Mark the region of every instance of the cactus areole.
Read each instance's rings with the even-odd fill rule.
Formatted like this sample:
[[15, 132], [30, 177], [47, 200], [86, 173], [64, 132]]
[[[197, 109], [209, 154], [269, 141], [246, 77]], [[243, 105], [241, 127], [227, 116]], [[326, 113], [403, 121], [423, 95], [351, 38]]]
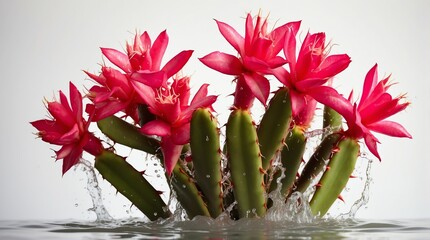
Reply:
[[[107, 60], [98, 73], [85, 72], [95, 83], [83, 94], [70, 82], [69, 98], [60, 90], [57, 100], [45, 102], [50, 118], [32, 121], [31, 125], [37, 129], [37, 136], [47, 143], [59, 146], [55, 153], [55, 160], [62, 160], [62, 174], [66, 174], [74, 165], [78, 164], [84, 153], [94, 157], [94, 167], [105, 180], [152, 221], [173, 216], [161, 194], [173, 194], [189, 219], [199, 215], [216, 218], [227, 211], [232, 219], [263, 217], [276, 200], [284, 204], [296, 193], [310, 193], [300, 201], [308, 201], [312, 215], [323, 217], [338, 199], [351, 200], [340, 197], [349, 180], [362, 151], [369, 151], [378, 159], [382, 158], [377, 150], [378, 140], [375, 133], [396, 137], [408, 138], [412, 137], [402, 125], [386, 119], [404, 110], [409, 105], [404, 96], [391, 97], [389, 77], [378, 80], [378, 65], [374, 65], [365, 76], [360, 100], [354, 103], [352, 93], [346, 98], [333, 87], [339, 73], [348, 70], [351, 59], [346, 53], [334, 54], [334, 45], [327, 43], [325, 32], [301, 34], [301, 20], [272, 26], [268, 18], [248, 13], [245, 18], [244, 31], [239, 31], [225, 22], [216, 20], [214, 25], [232, 48], [230, 53], [208, 48], [208, 54], [199, 58], [201, 66], [215, 70], [209, 78], [217, 78], [218, 73], [231, 76], [234, 92], [211, 95], [209, 84], [185, 75], [183, 68], [192, 56], [194, 50], [183, 50], [163, 61], [170, 39], [165, 30], [154, 39], [145, 31], [126, 44], [125, 52], [102, 46], [101, 51]], [[148, 157], [158, 159], [165, 172], [165, 183], [171, 191], [157, 190], [148, 179], [146, 169], [137, 170], [126, 157], [117, 155], [116, 147], [120, 145], [147, 153]], [[217, 99], [221, 96], [233, 95], [231, 106], [218, 110]], [[226, 122], [217, 122], [220, 113], [230, 114]], [[316, 138], [318, 147], [309, 147], [309, 138]], [[264, 107], [264, 113], [254, 111], [256, 103]], [[280, 191], [281, 200], [272, 198], [273, 191]], [[90, 124], [95, 124], [99, 131], [91, 132]], [[315, 116], [323, 116], [322, 125]], [[341, 85], [348, 85], [347, 78]]]

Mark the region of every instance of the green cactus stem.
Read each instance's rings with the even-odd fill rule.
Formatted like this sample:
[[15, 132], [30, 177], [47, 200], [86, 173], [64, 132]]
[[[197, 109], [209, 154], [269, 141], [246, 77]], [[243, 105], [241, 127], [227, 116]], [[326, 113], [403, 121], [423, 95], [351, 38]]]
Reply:
[[181, 205], [185, 210], [190, 220], [191, 219], [198, 215], [203, 216], [211, 216], [205, 202], [202, 197], [202, 195], [199, 190], [191, 176], [186, 172], [180, 164], [180, 159], [173, 169], [171, 183], [174, 190], [177, 198]]
[[171, 214], [166, 205], [160, 196], [160, 192], [154, 189], [150, 183], [143, 177], [143, 175], [132, 166], [123, 158], [105, 149], [100, 155], [95, 158], [95, 168], [97, 169], [104, 179], [111, 183], [117, 190], [120, 193], [130, 200], [134, 205], [152, 221], [161, 218], [168, 218]]
[[337, 145], [341, 135], [337, 133], [333, 133], [324, 138], [323, 140], [317, 148], [306, 164], [301, 174], [295, 183], [292, 192], [297, 191], [303, 193], [307, 190], [312, 181], [317, 175], [323, 171], [326, 165], [326, 161], [332, 156], [333, 150]]
[[355, 139], [348, 138], [344, 137], [339, 143], [334, 154], [330, 160], [326, 170], [323, 175], [320, 181], [317, 185], [317, 189], [310, 202], [310, 206], [311, 210], [314, 215], [324, 216], [336, 199], [338, 198], [343, 199], [339, 196], [345, 187], [355, 167], [356, 161], [359, 153], [360, 147]]
[[159, 148], [159, 143], [154, 139], [141, 134], [137, 127], [129, 123], [118, 117], [114, 116], [110, 116], [97, 122], [97, 124], [100, 130], [113, 141], [132, 148], [141, 150], [150, 154], [156, 154]]
[[223, 196], [221, 183], [222, 179], [221, 164], [221, 155], [219, 135], [219, 131], [216, 119], [208, 109], [197, 109], [193, 114], [191, 122], [191, 128], [190, 132], [191, 136], [190, 144], [192, 151], [192, 159], [194, 170], [194, 176], [197, 183], [206, 198], [209, 211], [212, 217], [215, 218], [223, 212]]
[[291, 108], [291, 102], [289, 92], [287, 88], [280, 88], [275, 94], [271, 100], [267, 109], [261, 121], [257, 131], [259, 143], [260, 143], [260, 149], [262, 156], [262, 163], [263, 169], [267, 170], [277, 151], [278, 151], [282, 148], [283, 144], [282, 144], [289, 130], [290, 126], [292, 113]]
[[322, 136], [322, 140], [323, 139], [332, 132], [337, 132], [341, 130], [342, 128], [342, 119], [343, 119], [341, 115], [331, 108], [327, 106], [324, 106], [323, 115], [323, 128], [325, 131]]
[[306, 143], [306, 139], [303, 128], [295, 125], [291, 131], [287, 138], [286, 137], [285, 145], [281, 152], [281, 158], [282, 166], [284, 169], [284, 176], [281, 180], [282, 185], [281, 190], [281, 194], [284, 196], [288, 195], [296, 179], [299, 168], [302, 162], [303, 156], [305, 149]]
[[227, 156], [231, 173], [234, 196], [237, 202], [239, 214], [239, 218], [261, 216], [265, 215], [266, 211], [266, 201], [264, 181], [264, 173], [256, 130], [250, 114], [248, 110], [236, 109], [231, 114], [227, 123], [226, 130], [227, 152]]

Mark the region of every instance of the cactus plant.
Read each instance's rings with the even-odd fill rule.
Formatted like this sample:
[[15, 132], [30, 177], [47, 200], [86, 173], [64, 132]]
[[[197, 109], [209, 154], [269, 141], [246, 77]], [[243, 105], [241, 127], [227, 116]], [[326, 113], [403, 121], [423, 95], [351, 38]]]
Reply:
[[[213, 106], [218, 96], [208, 94], [208, 84], [202, 84], [191, 99], [190, 77], [183, 75], [181, 70], [192, 56], [193, 50], [183, 50], [161, 66], [168, 43], [167, 31], [161, 32], [153, 42], [147, 32], [137, 34], [131, 44], [126, 43], [126, 54], [112, 48], [101, 48], [102, 53], [114, 66], [103, 65], [99, 74], [85, 73], [96, 82], [84, 97], [71, 82], [69, 100], [61, 90], [58, 101], [47, 102], [47, 108], [52, 118], [32, 122], [42, 140], [62, 147], [56, 153], [56, 158], [63, 161], [63, 174], [76, 165], [84, 152], [94, 156], [94, 168], [115, 188], [151, 220], [170, 217], [171, 213], [157, 191], [136, 168], [115, 152], [116, 144], [108, 145], [88, 129], [95, 121], [101, 133], [115, 143], [145, 152], [158, 158], [165, 171], [166, 183], [190, 219], [196, 216], [218, 217], [228, 208], [230, 218], [264, 217], [268, 209], [279, 199], [269, 198], [274, 190], [290, 203], [294, 192], [310, 192], [310, 208], [313, 215], [324, 216], [344, 189], [355, 166], [360, 150], [359, 142], [363, 139], [368, 150], [380, 160], [377, 148], [378, 140], [372, 131], [396, 137], [412, 137], [400, 124], [385, 119], [405, 109], [410, 103], [401, 101], [403, 96], [394, 98], [387, 92], [389, 76], [378, 82], [377, 65], [371, 68], [365, 78], [360, 102], [354, 104], [352, 93], [347, 100], [331, 86], [331, 80], [350, 65], [351, 59], [347, 54], [330, 54], [332, 46], [325, 43], [326, 33], [307, 33], [296, 55], [296, 48], [300, 21], [286, 23], [278, 27], [269, 28], [268, 18], [247, 14], [244, 37], [227, 23], [216, 21], [220, 33], [237, 52], [233, 55], [215, 51], [199, 59], [209, 68], [233, 77], [235, 84], [234, 99], [227, 122], [220, 126]], [[317, 104], [324, 104], [322, 136], [316, 149], [309, 149], [308, 138], [314, 116], [318, 114]], [[255, 98], [266, 108], [259, 122], [254, 121], [253, 108]], [[271, 95], [270, 78], [276, 79], [281, 86]], [[90, 100], [85, 109], [88, 117], [83, 117], [84, 99]], [[313, 155], [303, 162], [306, 150]], [[225, 135], [225, 144], [221, 151], [221, 140]]]

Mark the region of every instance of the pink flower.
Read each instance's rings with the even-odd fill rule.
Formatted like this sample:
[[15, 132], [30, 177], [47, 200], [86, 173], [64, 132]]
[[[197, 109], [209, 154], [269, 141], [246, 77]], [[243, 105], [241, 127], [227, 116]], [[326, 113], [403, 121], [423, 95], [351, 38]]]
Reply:
[[84, 150], [93, 155], [97, 155], [101, 153], [103, 147], [99, 139], [88, 131], [88, 123], [82, 118], [82, 96], [74, 85], [70, 82], [70, 106], [65, 95], [61, 91], [59, 92], [60, 100], [59, 102], [55, 101], [46, 103], [48, 110], [52, 117], [52, 119], [41, 119], [30, 123], [39, 131], [38, 134], [42, 139], [42, 140], [49, 143], [62, 146], [60, 150], [56, 152], [56, 159], [63, 159], [62, 174], [66, 173], [71, 167], [78, 163]]
[[103, 55], [116, 66], [120, 68], [123, 72], [109, 67], [102, 67], [102, 71], [99, 76], [86, 72], [89, 77], [96, 81], [99, 85], [92, 87], [89, 92], [88, 96], [93, 102], [93, 104], [88, 105], [86, 111], [94, 114], [93, 121], [97, 121], [121, 111], [132, 118], [136, 122], [138, 122], [138, 117], [137, 106], [144, 101], [136, 94], [134, 81], [140, 82], [153, 88], [158, 88], [166, 85], [166, 80], [182, 69], [191, 56], [193, 51], [189, 50], [183, 51], [178, 54], [170, 60], [160, 70], [161, 61], [168, 44], [168, 37], [166, 31], [162, 31], [151, 46], [150, 36], [145, 32], [140, 36], [136, 34], [133, 45], [127, 43], [127, 54], [121, 52], [117, 50], [108, 48], [101, 48]]
[[183, 77], [181, 78], [174, 78], [172, 82], [165, 87], [155, 89], [138, 82], [135, 83], [141, 91], [137, 91], [141, 98], [143, 98], [148, 106], [148, 108], [156, 117], [156, 119], [147, 123], [141, 128], [141, 132], [147, 135], [154, 135], [161, 138], [161, 148], [163, 153], [166, 172], [170, 175], [181, 153], [182, 145], [188, 143], [190, 138], [190, 122], [192, 114], [197, 108], [211, 108], [217, 97], [215, 96], [207, 96], [207, 90], [208, 84], [202, 85], [188, 106], [190, 96], [189, 77]]
[[316, 105], [316, 101], [306, 93], [312, 89], [317, 88], [327, 83], [327, 81], [348, 67], [351, 61], [349, 56], [345, 54], [333, 55], [329, 55], [330, 47], [325, 44], [325, 33], [307, 34], [303, 42], [296, 58], [296, 32], [288, 30], [286, 34], [283, 51], [289, 66], [289, 71], [283, 68], [274, 69], [274, 76], [283, 84], [290, 89], [293, 117], [294, 121], [298, 125], [307, 127], [310, 123], [313, 117]]
[[357, 139], [364, 138], [365, 143], [372, 154], [381, 159], [377, 150], [378, 139], [372, 133], [372, 131], [395, 137], [402, 137], [413, 138], [403, 126], [398, 123], [391, 121], [385, 119], [405, 109], [409, 104], [408, 102], [404, 103], [399, 103], [403, 96], [393, 98], [387, 91], [391, 84], [388, 84], [389, 77], [378, 82], [377, 63], [369, 71], [365, 78], [362, 95], [359, 103], [351, 104], [352, 94], [350, 96], [348, 101], [332, 88], [327, 87], [321, 88], [320, 91], [315, 91], [311, 93], [313, 97], [322, 103], [329, 106], [342, 115], [347, 122], [348, 128], [344, 134], [349, 137]]
[[200, 59], [202, 63], [211, 68], [224, 74], [237, 76], [238, 81], [235, 94], [235, 101], [234, 106], [238, 108], [250, 108], [255, 97], [265, 105], [270, 92], [270, 85], [264, 74], [271, 74], [271, 70], [279, 67], [285, 64], [286, 60], [277, 55], [281, 51], [284, 43], [286, 31], [297, 32], [301, 22], [293, 22], [285, 24], [271, 31], [268, 30], [267, 19], [263, 19], [259, 16], [256, 17], [254, 25], [252, 16], [248, 14], [246, 19], [245, 34], [244, 38], [233, 28], [229, 25], [223, 22], [217, 21], [218, 28], [224, 37], [235, 49], [239, 53], [239, 57], [232, 55], [216, 51], [211, 53]]

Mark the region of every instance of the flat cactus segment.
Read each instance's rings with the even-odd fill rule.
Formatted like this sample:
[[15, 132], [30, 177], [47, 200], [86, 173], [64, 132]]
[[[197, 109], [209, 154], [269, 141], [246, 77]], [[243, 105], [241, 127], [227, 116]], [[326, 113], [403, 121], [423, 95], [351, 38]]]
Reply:
[[291, 102], [289, 92], [287, 88], [280, 88], [275, 94], [271, 100], [267, 109], [261, 121], [257, 131], [263, 163], [261, 164], [266, 171], [269, 168], [271, 160], [273, 159], [277, 151], [281, 149], [284, 140], [287, 134], [290, 127], [292, 113], [291, 108]]
[[155, 220], [159, 218], [168, 218], [171, 214], [166, 205], [160, 196], [160, 192], [154, 189], [150, 183], [145, 179], [141, 173], [136, 170], [133, 166], [126, 162], [124, 158], [117, 155], [109, 151], [105, 150], [95, 159], [95, 168], [97, 169], [104, 179], [111, 183], [118, 191], [120, 193], [130, 200], [133, 205], [134, 205], [151, 220]]
[[283, 179], [281, 179], [282, 186], [281, 189], [281, 195], [288, 195], [293, 186], [294, 182], [295, 182], [300, 165], [302, 162], [303, 155], [305, 151], [306, 143], [306, 138], [304, 134], [304, 130], [302, 128], [295, 126], [291, 131], [287, 138], [286, 137], [285, 145], [281, 152], [281, 158], [282, 166], [285, 170], [284, 175], [285, 175]]
[[193, 114], [191, 122], [191, 138], [190, 143], [192, 155], [192, 159], [194, 170], [194, 176], [206, 199], [209, 211], [212, 217], [215, 218], [221, 214], [223, 210], [223, 204], [221, 183], [222, 179], [221, 166], [221, 155], [219, 135], [219, 130], [217, 126], [217, 122], [215, 118], [208, 109], [198, 109]]
[[240, 218], [248, 217], [261, 216], [265, 215], [266, 209], [266, 200], [264, 182], [264, 171], [262, 168], [262, 161], [258, 142], [256, 129], [252, 121], [250, 114], [247, 110], [237, 109], [232, 112], [229, 118], [226, 128], [227, 152], [229, 165], [231, 172], [234, 194], [237, 204]]
[[315, 177], [324, 170], [327, 161], [336, 149], [336, 147], [340, 138], [340, 134], [334, 133], [324, 138], [311, 157], [306, 164], [300, 176], [295, 183], [293, 188], [293, 192], [297, 191], [303, 193], [305, 192]]
[[315, 215], [324, 216], [334, 202], [340, 195], [342, 191], [345, 187], [354, 169], [359, 152], [360, 147], [355, 139], [347, 138], [343, 138], [339, 143], [338, 147], [339, 149], [330, 160], [328, 167], [329, 167], [324, 173], [320, 181], [315, 193], [310, 202], [311, 211]]
[[194, 181], [186, 172], [181, 166], [178, 160], [178, 162], [173, 169], [171, 183], [176, 194], [178, 200], [187, 213], [189, 220], [199, 215], [204, 216], [210, 216], [209, 211]]
[[115, 142], [132, 148], [141, 150], [150, 154], [156, 154], [159, 148], [159, 143], [154, 139], [148, 137], [140, 133], [139, 129], [133, 125], [115, 116], [111, 116], [101, 120], [97, 122], [99, 129], [108, 137]]

